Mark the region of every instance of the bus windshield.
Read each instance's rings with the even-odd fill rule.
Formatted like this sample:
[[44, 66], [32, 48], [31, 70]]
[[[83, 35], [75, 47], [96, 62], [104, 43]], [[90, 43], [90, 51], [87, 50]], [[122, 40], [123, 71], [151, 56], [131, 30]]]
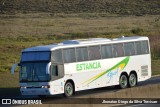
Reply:
[[50, 80], [50, 78], [49, 74], [46, 73], [46, 67], [48, 63], [49, 62], [35, 62], [33, 63], [21, 63], [20, 74], [20, 82], [34, 82], [38, 81], [37, 82], [41, 81], [42, 82], [46, 82]]

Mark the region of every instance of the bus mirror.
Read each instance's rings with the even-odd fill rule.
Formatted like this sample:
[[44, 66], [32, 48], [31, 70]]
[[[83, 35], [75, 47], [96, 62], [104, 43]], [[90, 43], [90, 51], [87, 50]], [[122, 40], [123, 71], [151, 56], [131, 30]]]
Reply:
[[50, 72], [51, 62], [49, 62], [46, 67], [46, 74], [50, 74]]
[[17, 63], [13, 65], [11, 69], [11, 74], [13, 75], [16, 67], [19, 65]]

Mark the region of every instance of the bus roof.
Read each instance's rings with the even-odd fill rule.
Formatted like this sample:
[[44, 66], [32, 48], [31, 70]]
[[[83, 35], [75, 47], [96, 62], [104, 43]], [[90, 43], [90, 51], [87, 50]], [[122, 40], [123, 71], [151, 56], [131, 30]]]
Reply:
[[104, 44], [124, 42], [134, 41], [143, 40], [148, 40], [148, 37], [142, 36], [134, 36], [126, 37], [122, 36], [121, 38], [115, 38], [111, 39], [103, 38], [96, 38], [82, 39], [70, 40], [66, 40], [61, 43], [56, 44], [52, 44], [43, 46], [37, 46], [29, 48], [23, 50], [22, 52], [38, 51], [50, 51], [54, 50], [58, 48], [62, 48], [75, 47], [83, 46], [92, 45]]

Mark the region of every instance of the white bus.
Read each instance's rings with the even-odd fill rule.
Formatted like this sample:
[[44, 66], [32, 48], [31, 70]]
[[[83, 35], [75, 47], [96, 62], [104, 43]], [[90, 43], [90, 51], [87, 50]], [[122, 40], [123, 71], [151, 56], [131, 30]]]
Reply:
[[73, 40], [67, 40], [61, 43], [44, 46], [38, 46], [25, 49], [22, 52], [21, 59], [20, 63], [13, 65], [12, 70], [13, 74], [15, 69], [16, 65], [20, 65], [20, 73], [19, 71], [20, 79], [20, 90], [22, 95], [48, 95], [63, 94], [68, 97], [73, 95], [77, 91], [109, 86], [118, 85], [122, 88], [131, 87], [136, 86], [137, 82], [146, 80], [151, 78], [151, 60], [149, 40], [148, 37], [139, 36], [135, 36], [131, 37], [126, 37], [110, 39], [102, 38], [96, 38]]

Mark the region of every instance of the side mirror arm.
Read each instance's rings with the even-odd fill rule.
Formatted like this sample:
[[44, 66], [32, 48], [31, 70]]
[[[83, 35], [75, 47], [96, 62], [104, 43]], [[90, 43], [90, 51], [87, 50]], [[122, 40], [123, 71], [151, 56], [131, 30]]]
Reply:
[[13, 65], [11, 69], [11, 74], [13, 75], [16, 67], [19, 65], [17, 63]]

